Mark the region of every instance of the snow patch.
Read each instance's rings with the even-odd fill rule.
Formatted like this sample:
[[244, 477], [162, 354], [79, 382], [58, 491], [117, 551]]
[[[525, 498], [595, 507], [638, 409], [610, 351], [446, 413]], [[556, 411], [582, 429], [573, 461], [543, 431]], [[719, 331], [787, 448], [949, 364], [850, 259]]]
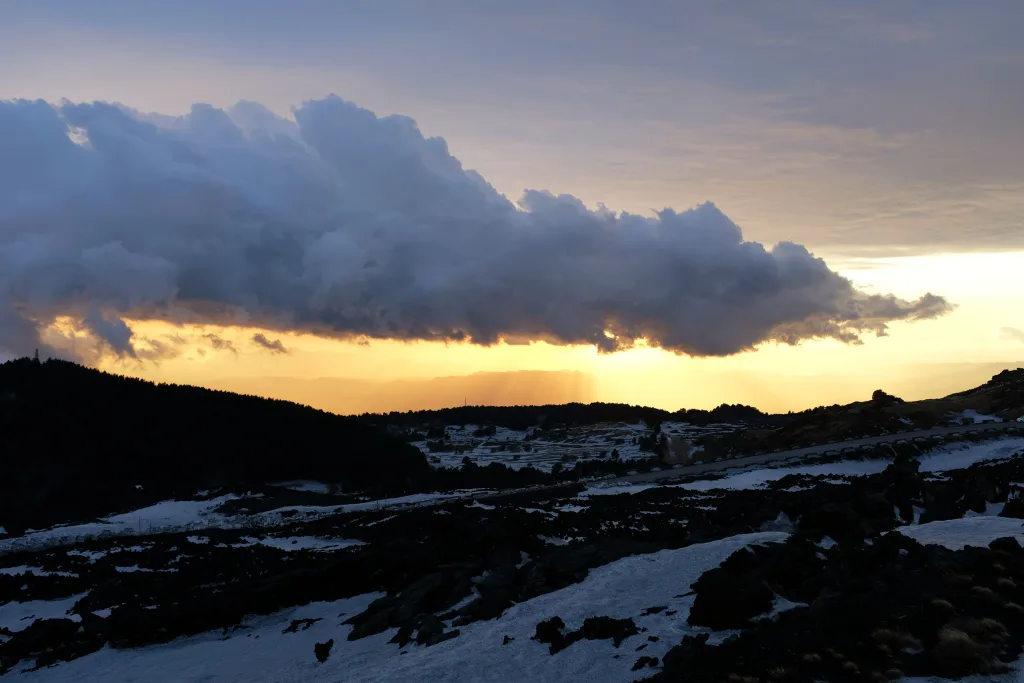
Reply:
[[84, 557], [91, 563], [108, 555], [123, 552], [143, 552], [148, 549], [143, 546], [131, 546], [127, 547], [114, 547], [100, 551], [75, 549], [66, 551], [66, 555], [73, 557]]
[[1004, 537], [1014, 537], [1020, 542], [1024, 541], [1024, 522], [1018, 519], [988, 516], [977, 516], [958, 519], [937, 521], [911, 526], [898, 527], [895, 531], [926, 545], [941, 545], [952, 550], [959, 550], [967, 546], [987, 547], [994, 540]]
[[986, 508], [983, 512], [979, 513], [972, 510], [967, 511], [964, 516], [965, 518], [989, 516], [999, 516], [1002, 512], [1005, 506], [1005, 503], [987, 503]]
[[887, 460], [843, 460], [836, 462], [802, 466], [774, 468], [751, 469], [716, 480], [701, 480], [675, 485], [679, 488], [697, 491], [705, 491], [719, 489], [733, 490], [762, 488], [766, 483], [778, 480], [790, 475], [841, 477], [867, 476], [882, 472], [891, 462]]
[[[834, 483], [842, 483], [842, 477], [868, 476], [880, 473], [892, 462], [888, 459], [872, 460], [843, 460], [836, 462], [808, 465], [781, 467], [754, 466], [718, 479], [705, 479], [676, 484], [664, 484], [654, 483], [623, 485], [607, 484], [596, 484], [580, 494], [580, 498], [597, 495], [634, 494], [661, 486], [697, 491], [756, 489], [790, 475], [819, 476], [835, 478]], [[1010, 458], [1024, 449], [1024, 437], [1007, 437], [979, 443], [956, 443], [931, 450], [920, 457], [920, 472], [938, 472], [969, 467], [975, 463]]]
[[321, 538], [309, 536], [293, 536], [291, 537], [266, 537], [262, 538], [242, 537], [245, 545], [257, 544], [285, 551], [312, 550], [337, 550], [366, 544], [362, 541], [343, 539]]
[[983, 423], [996, 423], [1003, 422], [1003, 419], [997, 416], [981, 414], [973, 409], [967, 409], [962, 412], [956, 421], [960, 424], [962, 424], [967, 420], [972, 420], [974, 424]]
[[295, 491], [322, 494], [330, 494], [332, 485], [321, 482], [304, 480], [299, 480], [295, 481], [291, 481], [275, 483], [271, 485]]
[[44, 601], [10, 602], [0, 605], [0, 628], [5, 628], [12, 632], [22, 631], [37, 620], [66, 618], [76, 622], [81, 620], [81, 616], [67, 613], [86, 593], [82, 593], [71, 597], [57, 600]]
[[225, 502], [238, 499], [238, 495], [230, 494], [212, 499], [199, 501], [166, 501], [131, 512], [108, 517], [98, 522], [58, 527], [27, 533], [23, 536], [0, 541], [0, 552], [55, 545], [70, 544], [86, 539], [102, 536], [144, 533], [158, 533], [214, 526], [226, 526], [228, 518], [212, 511]]
[[48, 571], [38, 567], [26, 566], [17, 566], [15, 567], [8, 567], [0, 568], [0, 575], [16, 576], [26, 574], [43, 577], [44, 576], [56, 576], [63, 577], [76, 578], [80, 575], [72, 572], [58, 571]]
[[1008, 459], [1024, 449], [1024, 437], [1011, 437], [978, 443], [954, 443], [931, 450], [924, 456], [920, 458], [921, 465], [920, 472], [940, 472], [949, 470], [966, 468], [976, 463], [992, 460]]
[[607, 495], [632, 494], [639, 493], [650, 489], [660, 487], [659, 483], [650, 483], [648, 484], [599, 484], [589, 487], [577, 496], [579, 499], [585, 499], [592, 496]]

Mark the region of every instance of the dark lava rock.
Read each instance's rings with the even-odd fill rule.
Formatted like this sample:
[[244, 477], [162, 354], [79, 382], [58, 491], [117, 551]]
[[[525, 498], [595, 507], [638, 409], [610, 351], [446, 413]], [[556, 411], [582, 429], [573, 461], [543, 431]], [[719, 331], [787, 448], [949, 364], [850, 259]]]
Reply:
[[794, 591], [812, 595], [809, 608], [784, 611], [776, 619], [758, 621], [714, 648], [706, 646], [707, 636], [687, 637], [664, 656], [663, 669], [651, 680], [708, 683], [730, 680], [764, 680], [768, 671], [772, 680], [793, 681], [820, 680], [836, 681], [885, 680], [900, 676], [956, 678], [975, 674], [988, 675], [1003, 671], [1024, 652], [1024, 581], [1020, 587], [1013, 577], [1024, 575], [1024, 551], [1014, 539], [998, 539], [988, 548], [968, 547], [955, 552], [936, 545], [925, 546], [895, 532], [876, 539], [874, 545], [853, 542], [841, 543], [827, 558], [817, 578], [802, 587], [772, 574], [771, 567], [801, 562], [808, 541], [797, 537], [755, 551], [760, 567], [744, 556], [704, 575], [727, 574], [740, 585], [753, 581], [767, 582], [772, 590], [791, 599]]
[[740, 628], [749, 625], [750, 619], [772, 609], [774, 595], [772, 589], [762, 581], [745, 582], [742, 576], [721, 576], [719, 580], [707, 583], [699, 588], [687, 620], [690, 625], [704, 626], [717, 630]]
[[302, 619], [292, 620], [289, 626], [282, 631], [282, 634], [293, 633], [310, 628], [312, 625], [321, 620], [321, 618], [308, 618], [306, 619]]
[[388, 643], [397, 644], [401, 647], [405, 647], [406, 645], [414, 640], [413, 636], [414, 628], [412, 625], [403, 625], [392, 638]]
[[639, 633], [637, 628], [632, 619], [617, 619], [605, 616], [586, 618], [580, 631], [582, 638], [593, 640], [611, 639], [617, 648], [623, 640]]
[[426, 615], [420, 622], [416, 637], [416, 642], [420, 644], [426, 644], [440, 636], [444, 630], [444, 624], [436, 617], [432, 615]]
[[1024, 498], [1018, 496], [1014, 498], [1006, 501], [1004, 507], [999, 516], [1009, 518], [1024, 519]]
[[556, 616], [546, 620], [542, 621], [537, 624], [534, 636], [530, 639], [546, 644], [550, 645], [551, 655], [563, 648], [561, 646], [565, 639], [563, 632], [565, 625], [563, 621], [560, 617]]
[[80, 623], [67, 619], [49, 619], [37, 620], [21, 631], [14, 633], [10, 641], [0, 643], [0, 673], [3, 673], [23, 659], [35, 658], [35, 669], [42, 668], [61, 661], [68, 661], [92, 652], [102, 647], [106, 637], [102, 619], [95, 617], [87, 621]]
[[329, 657], [335, 641], [331, 639], [323, 643], [316, 643], [314, 647], [314, 653], [319, 663], [324, 663]]
[[432, 636], [425, 644], [426, 646], [430, 646], [456, 638], [460, 635], [460, 629], [454, 629]]
[[634, 664], [631, 669], [633, 671], [637, 671], [647, 667], [654, 668], [658, 666], [659, 660], [657, 657], [641, 656]]
[[664, 668], [676, 671], [685, 671], [697, 662], [706, 651], [708, 646], [706, 644], [709, 639], [709, 634], [703, 633], [696, 636], [684, 636], [680, 644], [670, 649], [664, 656]]
[[537, 624], [535, 634], [532, 639], [550, 645], [549, 650], [552, 655], [583, 639], [597, 640], [608, 639], [613, 640], [614, 645], [618, 648], [622, 641], [631, 636], [640, 633], [631, 619], [617, 619], [605, 616], [591, 617], [585, 619], [582, 627], [578, 630], [564, 633], [565, 625], [561, 618], [556, 616]]
[[347, 621], [344, 623], [355, 623], [354, 628], [346, 638], [351, 641], [384, 632], [391, 627], [393, 608], [388, 608], [375, 612], [370, 612], [369, 608], [363, 613], [357, 615], [358, 619], [354, 618]]

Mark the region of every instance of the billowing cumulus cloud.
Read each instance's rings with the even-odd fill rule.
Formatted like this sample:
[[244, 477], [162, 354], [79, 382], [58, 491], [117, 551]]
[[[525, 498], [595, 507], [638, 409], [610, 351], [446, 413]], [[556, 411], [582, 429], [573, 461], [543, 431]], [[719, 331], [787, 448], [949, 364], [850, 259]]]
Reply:
[[40, 344], [40, 333], [58, 316], [72, 316], [115, 353], [133, 355], [133, 336], [123, 318], [249, 325], [269, 330], [298, 330], [339, 337], [470, 341], [480, 344], [530, 339], [563, 344], [592, 344], [607, 352], [630, 347], [643, 337], [656, 346], [691, 355], [729, 355], [772, 340], [791, 345], [810, 338], [832, 338], [855, 344], [864, 333], [884, 334], [890, 321], [927, 319], [948, 311], [947, 301], [928, 293], [915, 301], [861, 292], [798, 244], [784, 242], [773, 247], [743, 240], [740, 228], [710, 202], [684, 212], [667, 209], [651, 217], [588, 209], [575, 197], [530, 190], [515, 205], [450, 154], [443, 138], [424, 138], [409, 117], [380, 117], [335, 97], [304, 103], [288, 121], [251, 102], [226, 111], [198, 104], [185, 117], [144, 116], [117, 105], [17, 101], [0, 103], [0, 348], [24, 354]]

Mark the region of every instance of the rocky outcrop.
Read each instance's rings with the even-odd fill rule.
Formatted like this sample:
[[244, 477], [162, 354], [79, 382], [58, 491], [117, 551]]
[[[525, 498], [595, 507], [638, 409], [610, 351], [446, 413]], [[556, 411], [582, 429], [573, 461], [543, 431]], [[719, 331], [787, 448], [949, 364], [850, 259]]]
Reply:
[[332, 649], [334, 645], [334, 640], [331, 639], [322, 643], [317, 642], [314, 646], [314, 654], [318, 662], [322, 664], [329, 658]]
[[580, 629], [573, 631], [565, 632], [566, 625], [560, 617], [556, 616], [537, 624], [534, 635], [532, 639], [549, 645], [549, 650], [552, 655], [583, 639], [594, 640], [612, 640], [615, 647], [619, 647], [623, 640], [640, 632], [632, 619], [618, 619], [605, 616], [592, 617], [585, 619]]
[[[1024, 590], [1012, 579], [1024, 570], [1024, 551], [1014, 539], [1000, 539], [987, 548], [967, 548], [956, 552], [937, 546], [923, 546], [900, 534], [887, 534], [870, 545], [859, 542], [843, 543], [826, 551], [818, 571], [807, 576], [813, 565], [808, 559], [809, 540], [796, 535], [787, 542], [737, 553], [720, 568], [707, 573], [696, 585], [698, 600], [707, 589], [715, 596], [723, 580], [763, 584], [787, 599], [809, 604], [778, 614], [774, 619], [755, 621], [740, 634], [715, 647], [706, 646], [707, 639], [687, 637], [664, 657], [664, 671], [653, 680], [676, 680], [685, 673], [686, 681], [723, 681], [734, 675], [743, 680], [882, 680], [897, 671], [908, 676], [954, 677], [1000, 672], [1024, 650]], [[790, 575], [785, 567], [804, 567], [805, 574]]]

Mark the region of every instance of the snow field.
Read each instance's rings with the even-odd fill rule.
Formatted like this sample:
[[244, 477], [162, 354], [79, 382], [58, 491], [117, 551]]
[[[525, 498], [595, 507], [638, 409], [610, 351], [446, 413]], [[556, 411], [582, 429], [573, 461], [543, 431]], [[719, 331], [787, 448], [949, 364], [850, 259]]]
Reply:
[[[627, 683], [645, 674], [629, 670], [640, 655], [661, 657], [687, 633], [699, 633], [685, 622], [693, 597], [680, 597], [702, 573], [721, 564], [734, 551], [751, 544], [786, 540], [786, 533], [770, 532], [742, 535], [679, 549], [629, 557], [591, 571], [585, 581], [513, 606], [501, 618], [465, 625], [460, 636], [429, 648], [411, 645], [403, 649], [388, 643], [394, 630], [356, 641], [345, 640], [351, 629], [340, 622], [365, 608], [379, 593], [328, 603], [315, 603], [251, 621], [225, 638], [218, 632], [180, 639], [168, 644], [120, 651], [107, 648], [77, 660], [35, 672], [19, 674], [17, 668], [7, 675], [20, 681], [66, 683], [102, 680], [109, 683], [150, 682], [206, 682], [285, 683], [313, 681], [345, 681], [349, 683], [477, 683], [548, 683], [583, 680], [593, 683]], [[589, 616], [629, 617], [647, 631], [626, 640], [616, 649], [611, 641], [581, 641], [552, 656], [546, 646], [530, 639], [538, 622], [558, 615], [574, 630]], [[314, 659], [313, 644], [334, 638], [332, 656], [322, 666]], [[308, 629], [282, 635], [292, 619], [321, 618]], [[641, 616], [644, 609], [659, 605], [677, 613]], [[62, 605], [51, 605], [52, 610], [68, 609]], [[506, 634], [515, 639], [503, 646]], [[649, 635], [660, 639], [649, 643]], [[648, 644], [640, 653], [637, 646]]]
[[[718, 479], [697, 480], [678, 484], [633, 484], [622, 486], [591, 486], [580, 497], [626, 493], [633, 494], [661, 486], [666, 486], [696, 491], [756, 489], [790, 475], [820, 476], [837, 478], [867, 476], [880, 473], [890, 464], [891, 460], [842, 460], [835, 462], [819, 464], [775, 467], [755, 466]], [[955, 443], [933, 449], [920, 456], [921, 472], [935, 473], [949, 470], [966, 468], [976, 463], [1009, 458], [1024, 449], [1024, 437], [1007, 437], [979, 443]]]

